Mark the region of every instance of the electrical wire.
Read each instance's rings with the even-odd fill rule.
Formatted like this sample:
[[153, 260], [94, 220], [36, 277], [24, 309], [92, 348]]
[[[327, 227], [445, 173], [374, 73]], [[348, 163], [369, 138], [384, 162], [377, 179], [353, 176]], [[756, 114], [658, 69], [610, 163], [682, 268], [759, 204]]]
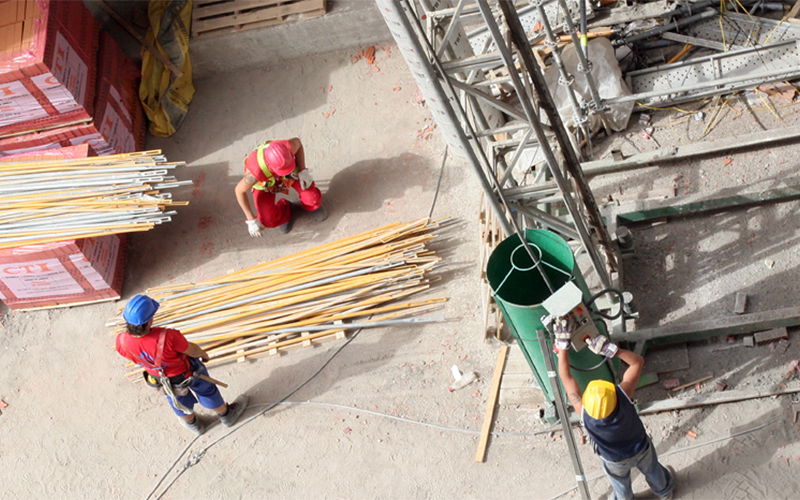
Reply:
[[[333, 359], [347, 346], [356, 338], [361, 331], [359, 328], [348, 340], [333, 352], [330, 356], [311, 376], [298, 386], [277, 401], [278, 402], [268, 403], [267, 407], [245, 420], [240, 424], [212, 442], [199, 451], [194, 453], [181, 469], [164, 488], [162, 492], [156, 497], [156, 500], [161, 499], [182, 474], [189, 468], [197, 464], [204, 454], [213, 446], [249, 423], [267, 412], [293, 395], [309, 383], [324, 370]], [[145, 500], [149, 500], [159, 486], [189, 448], [200, 436], [196, 436], [184, 449], [170, 467], [169, 467], [153, 489], [147, 496]]]
[[618, 311], [614, 315], [610, 315], [598, 310], [592, 311], [597, 315], [609, 320], [614, 320], [621, 316], [623, 312], [624, 297], [622, 292], [616, 289], [611, 288], [607, 288], [602, 290], [591, 296], [589, 300], [585, 304], [587, 308], [591, 308], [597, 298], [607, 293], [613, 293], [617, 295], [619, 301], [620, 307]]
[[448, 146], [445, 146], [445, 148], [443, 156], [438, 179], [428, 216], [429, 220], [431, 218], [438, 196], [443, 175], [443, 173], [446, 163], [448, 152]]
[[[415, 424], [440, 430], [470, 434], [479, 435], [480, 431], [445, 426], [429, 423], [388, 414], [356, 407], [332, 403], [309, 401], [300, 401], [296, 402], [286, 401], [276, 403], [274, 404], [289, 405], [310, 405], [345, 409], [378, 416], [407, 423]], [[527, 433], [517, 432], [510, 432], [492, 431], [491, 434], [497, 436], [535, 436], [552, 432], [561, 426], [560, 422], [546, 429]], [[267, 403], [251, 406], [251, 407], [268, 405], [274, 403]]]
[[[688, 451], [727, 440], [756, 431], [773, 424], [780, 419], [776, 419], [772, 421], [731, 435], [718, 438], [687, 447], [683, 448], [674, 449], [668, 452], [659, 455], [659, 458], [663, 458], [680, 453]], [[563, 491], [548, 499], [549, 500], [554, 500], [563, 496], [577, 489], [577, 486]], [[587, 482], [596, 480], [605, 476], [604, 472], [586, 479]]]

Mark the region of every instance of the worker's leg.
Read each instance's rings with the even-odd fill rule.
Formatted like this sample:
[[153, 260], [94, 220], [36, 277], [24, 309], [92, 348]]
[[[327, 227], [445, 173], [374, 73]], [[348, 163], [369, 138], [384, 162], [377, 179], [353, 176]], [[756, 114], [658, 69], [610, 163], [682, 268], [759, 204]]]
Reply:
[[[197, 401], [197, 400], [190, 390], [188, 393], [182, 396], [177, 396], [178, 401], [184, 406], [192, 410]], [[174, 413], [183, 420], [187, 422], [191, 422], [194, 418], [194, 413], [187, 415], [182, 411], [176, 408], [170, 396], [166, 396]]]
[[190, 387], [191, 391], [195, 394], [201, 405], [205, 408], [211, 409], [220, 414], [226, 412], [227, 406], [217, 386], [213, 383], [198, 377], [202, 374], [208, 376], [208, 371], [206, 367], [200, 360], [191, 358], [191, 369], [195, 372], [196, 377]]
[[660, 498], [664, 499], [669, 498], [674, 488], [674, 479], [668, 470], [659, 463], [655, 448], [648, 438], [648, 447], [637, 455], [640, 458], [636, 466], [642, 473], [650, 486], [652, 492]]
[[289, 203], [286, 199], [281, 199], [276, 202], [276, 196], [274, 193], [253, 189], [252, 192], [258, 219], [265, 227], [270, 228], [277, 227], [289, 221], [291, 217], [291, 211]]
[[315, 183], [312, 182], [308, 189], [302, 190], [300, 182], [295, 182], [292, 186], [297, 192], [299, 196], [300, 202], [304, 210], [312, 212], [320, 208], [322, 201], [321, 191], [316, 187]]
[[631, 459], [619, 462], [613, 462], [607, 461], [601, 458], [601, 460], [605, 474], [611, 483], [613, 491], [613, 498], [616, 500], [630, 500], [634, 498], [630, 473], [633, 467]]

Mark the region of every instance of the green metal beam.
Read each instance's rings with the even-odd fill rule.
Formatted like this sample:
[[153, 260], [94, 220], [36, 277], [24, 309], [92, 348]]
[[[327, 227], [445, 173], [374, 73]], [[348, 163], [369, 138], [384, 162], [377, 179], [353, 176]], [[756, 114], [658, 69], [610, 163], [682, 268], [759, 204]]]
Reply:
[[643, 329], [620, 333], [612, 336], [612, 340], [617, 343], [624, 342], [631, 344], [636, 344], [636, 351], [643, 355], [646, 347], [651, 347], [675, 344], [723, 335], [739, 335], [752, 333], [780, 327], [788, 327], [800, 325], [800, 308], [792, 307], [769, 311], [717, 318], [655, 328]]
[[630, 211], [622, 212], [627, 209], [622, 206], [613, 210], [616, 214], [617, 224], [633, 223], [673, 216], [683, 216], [727, 209], [738, 208], [772, 202], [780, 202], [800, 198], [800, 185], [793, 185], [742, 193], [735, 193], [740, 188], [729, 188], [702, 195], [699, 199], [692, 200], [692, 195], [674, 200], [644, 200], [631, 204]]

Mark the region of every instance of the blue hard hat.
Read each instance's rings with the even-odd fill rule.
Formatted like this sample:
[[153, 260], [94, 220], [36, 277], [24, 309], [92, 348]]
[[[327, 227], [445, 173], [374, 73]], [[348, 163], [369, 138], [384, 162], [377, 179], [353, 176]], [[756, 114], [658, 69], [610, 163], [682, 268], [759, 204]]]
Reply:
[[143, 325], [152, 319], [159, 307], [159, 303], [153, 299], [145, 295], [138, 295], [130, 299], [123, 311], [123, 317], [128, 324], [135, 325]]

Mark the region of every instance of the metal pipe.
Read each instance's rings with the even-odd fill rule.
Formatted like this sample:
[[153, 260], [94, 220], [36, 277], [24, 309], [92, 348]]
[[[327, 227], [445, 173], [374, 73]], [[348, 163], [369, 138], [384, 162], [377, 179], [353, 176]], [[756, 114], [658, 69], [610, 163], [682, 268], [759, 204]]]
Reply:
[[[568, 135], [545, 84], [543, 76], [536, 70], [531, 48], [527, 43], [522, 26], [513, 9], [513, 5], [505, 1], [498, 3], [502, 9], [515, 44], [519, 51], [538, 96], [538, 103], [546, 113], [573, 177], [580, 187], [586, 189], [589, 193], [583, 193], [586, 206], [593, 221], [597, 225], [602, 223], [591, 192], [586, 185], [578, 160], [568, 141], [564, 136]], [[568, 182], [565, 178], [551, 147], [539, 125], [538, 117], [533, 111], [530, 101], [522, 90], [520, 102], [528, 117], [541, 146], [552, 175], [563, 195], [565, 204], [581, 237], [581, 241], [586, 248], [594, 269], [604, 287], [609, 287], [610, 279], [605, 267], [600, 260], [580, 212], [572, 196]], [[509, 71], [514, 79], [518, 94], [522, 87], [519, 76], [515, 71]], [[479, 4], [486, 13], [490, 13], [486, 0], [479, 0]], [[501, 51], [508, 60], [512, 59], [505, 45]], [[601, 238], [604, 227], [597, 227], [596, 231]], [[489, 28], [499, 32], [496, 26], [487, 22]]]

